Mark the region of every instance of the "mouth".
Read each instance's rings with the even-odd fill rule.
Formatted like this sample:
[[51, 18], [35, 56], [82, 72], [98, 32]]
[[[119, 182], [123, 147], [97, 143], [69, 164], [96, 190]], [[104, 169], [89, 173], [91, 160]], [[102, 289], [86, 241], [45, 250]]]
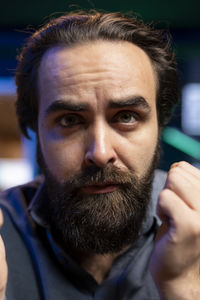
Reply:
[[117, 190], [119, 186], [119, 184], [109, 183], [104, 183], [100, 184], [94, 184], [86, 186], [85, 185], [82, 189], [83, 193], [88, 194], [98, 194], [109, 193], [113, 192]]

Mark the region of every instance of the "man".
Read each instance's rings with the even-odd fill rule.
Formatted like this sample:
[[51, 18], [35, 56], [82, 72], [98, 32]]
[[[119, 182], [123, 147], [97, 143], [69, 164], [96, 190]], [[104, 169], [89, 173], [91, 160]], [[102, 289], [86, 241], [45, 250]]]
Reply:
[[[28, 127], [36, 131], [38, 162], [45, 176], [28, 185], [9, 190], [3, 196], [6, 200], [1, 201], [4, 218], [2, 234], [7, 254], [6, 264], [4, 247], [1, 242], [0, 299], [34, 299], [162, 299], [171, 300], [200, 299], [199, 263], [200, 253], [200, 207], [199, 190], [200, 174], [198, 170], [184, 162], [174, 164], [169, 171], [165, 186], [159, 197], [157, 211], [162, 223], [158, 230], [159, 222], [154, 210], [155, 201], [151, 200], [151, 188], [155, 169], [159, 155], [159, 140], [162, 127], [168, 122], [173, 107], [178, 101], [175, 64], [173, 54], [161, 34], [133, 18], [127, 18], [117, 13], [103, 14], [94, 12], [92, 15], [76, 14], [55, 19], [31, 36], [19, 57], [16, 79], [18, 89], [17, 112], [22, 131], [26, 136]], [[154, 188], [159, 188], [157, 183], [164, 173], [158, 173], [154, 183]]]

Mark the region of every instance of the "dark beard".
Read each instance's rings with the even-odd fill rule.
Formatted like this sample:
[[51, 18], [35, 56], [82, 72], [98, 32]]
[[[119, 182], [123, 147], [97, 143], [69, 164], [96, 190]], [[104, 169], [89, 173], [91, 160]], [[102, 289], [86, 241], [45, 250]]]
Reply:
[[[116, 253], [134, 242], [138, 236], [145, 218], [150, 198], [154, 170], [158, 160], [159, 152], [158, 146], [150, 166], [142, 178], [138, 179], [134, 172], [130, 171], [123, 171], [111, 164], [102, 169], [95, 166], [91, 166], [84, 169], [81, 173], [58, 182], [50, 172], [45, 163], [39, 147], [38, 148], [38, 161], [45, 176], [47, 191], [49, 199], [46, 203], [46, 210], [48, 214], [50, 224], [50, 230], [54, 240], [66, 250], [71, 252], [75, 250], [82, 252], [86, 252], [99, 254]], [[107, 183], [117, 184], [118, 188], [113, 192], [102, 194], [84, 194], [81, 189], [84, 185]]]

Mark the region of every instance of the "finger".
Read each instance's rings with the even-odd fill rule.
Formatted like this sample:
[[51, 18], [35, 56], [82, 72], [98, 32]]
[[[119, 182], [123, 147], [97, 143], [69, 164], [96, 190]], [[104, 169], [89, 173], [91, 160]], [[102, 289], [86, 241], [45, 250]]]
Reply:
[[159, 196], [157, 206], [157, 213], [161, 220], [165, 223], [166, 223], [171, 219], [175, 221], [177, 223], [181, 218], [182, 220], [183, 215], [188, 214], [188, 211], [192, 210], [187, 206], [187, 204], [178, 197], [176, 193], [174, 193], [171, 189], [165, 188], [166, 189], [162, 190]]
[[184, 173], [186, 177], [187, 176], [188, 181], [195, 184], [196, 183], [199, 187], [200, 175], [200, 170], [188, 163], [184, 161], [180, 161], [182, 162], [175, 163], [171, 166], [169, 172], [173, 170], [173, 172], [175, 167], [177, 172], [178, 169], [183, 175]]
[[0, 262], [5, 259], [6, 256], [5, 251], [5, 247], [2, 239], [0, 235]]
[[4, 299], [6, 287], [8, 273], [8, 269], [6, 261], [5, 249], [3, 241], [0, 235], [0, 267], [1, 265], [0, 272], [0, 299]]
[[1, 209], [0, 210], [0, 229], [2, 227], [3, 223], [3, 215]]
[[179, 161], [181, 162], [177, 162], [171, 165], [170, 169], [174, 168], [175, 167], [179, 167], [179, 168], [187, 170], [190, 174], [194, 176], [199, 180], [200, 178], [200, 170], [195, 167], [189, 163], [185, 161]]
[[159, 239], [163, 243], [165, 251], [167, 248], [172, 250], [172, 252], [179, 254], [175, 256], [175, 261], [179, 260], [180, 265], [184, 262], [179, 259], [183, 251], [184, 253], [183, 257], [186, 264], [187, 261], [192, 264], [199, 261], [200, 237], [200, 213], [188, 207], [186, 203], [179, 198], [174, 192], [169, 189], [164, 189], [160, 194], [158, 202], [157, 210], [158, 214], [163, 221], [164, 219], [164, 226], [160, 228], [160, 232], [158, 231], [157, 242]]
[[[3, 241], [1, 237], [1, 234], [0, 236], [0, 266], [2, 266], [1, 264], [2, 260], [5, 260], [5, 249]], [[3, 223], [3, 215], [1, 209], [0, 210], [0, 228], [2, 227]]]
[[[2, 239], [0, 235], [0, 299], [4, 299], [5, 292], [7, 279], [8, 273], [7, 265], [6, 260], [6, 258], [5, 247]], [[1, 209], [0, 212], [0, 229], [3, 223], [3, 215]]]
[[157, 208], [157, 213], [160, 218], [166, 225], [172, 229], [176, 229], [178, 234], [179, 230], [181, 232], [185, 232], [186, 235], [196, 235], [200, 234], [200, 213], [196, 211], [191, 209], [181, 198], [177, 196], [178, 195], [169, 189], [164, 189], [160, 194], [158, 201]]
[[198, 180], [196, 175], [192, 174], [187, 170], [177, 166], [178, 167], [172, 167], [169, 172], [167, 178], [166, 182], [165, 187], [171, 190], [177, 194], [189, 207], [196, 210], [200, 212], [200, 176]]

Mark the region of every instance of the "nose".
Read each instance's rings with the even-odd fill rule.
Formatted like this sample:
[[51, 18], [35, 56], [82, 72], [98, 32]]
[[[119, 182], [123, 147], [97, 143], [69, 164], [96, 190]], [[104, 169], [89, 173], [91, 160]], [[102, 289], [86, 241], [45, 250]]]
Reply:
[[94, 165], [98, 166], [99, 167], [104, 167], [109, 163], [114, 163], [116, 160], [117, 156], [112, 142], [113, 138], [112, 134], [112, 130], [105, 126], [101, 124], [101, 125], [95, 127], [89, 135], [87, 149], [85, 156], [85, 162], [87, 166]]

